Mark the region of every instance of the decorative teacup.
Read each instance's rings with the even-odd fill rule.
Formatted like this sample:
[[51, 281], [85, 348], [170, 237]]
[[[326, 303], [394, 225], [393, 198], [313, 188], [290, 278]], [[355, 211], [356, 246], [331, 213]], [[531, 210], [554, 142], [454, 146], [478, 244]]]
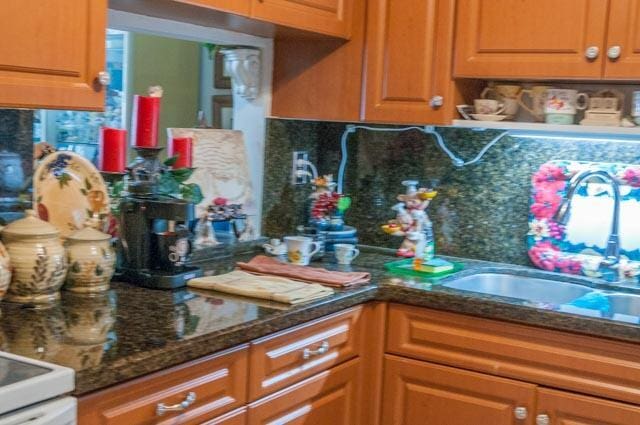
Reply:
[[274, 238], [269, 240], [269, 243], [262, 245], [263, 249], [270, 255], [278, 256], [286, 254], [287, 250], [285, 244], [283, 244], [281, 240], [276, 238]]
[[319, 251], [320, 245], [311, 238], [302, 236], [288, 236], [284, 238], [287, 249], [287, 256], [290, 263], [298, 265], [308, 265], [313, 255]]
[[334, 251], [336, 259], [339, 264], [345, 265], [349, 265], [359, 254], [359, 250], [354, 245], [350, 244], [334, 244]]
[[474, 104], [475, 114], [492, 115], [497, 115], [502, 113], [505, 109], [504, 105], [500, 102], [496, 100], [490, 99], [474, 99]]
[[498, 100], [500, 102], [504, 105], [504, 114], [509, 115], [516, 115], [519, 107], [519, 103], [518, 100], [522, 90], [522, 86], [516, 85], [501, 84], [499, 85], [489, 86], [484, 89], [481, 94], [481, 98], [486, 99], [490, 98]]

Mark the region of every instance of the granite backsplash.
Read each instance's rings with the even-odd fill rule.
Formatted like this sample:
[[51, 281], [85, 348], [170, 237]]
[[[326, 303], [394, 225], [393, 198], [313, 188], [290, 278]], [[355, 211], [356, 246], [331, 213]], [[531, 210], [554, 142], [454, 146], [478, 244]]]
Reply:
[[[357, 228], [361, 243], [396, 248], [402, 240], [384, 234], [379, 226], [395, 215], [391, 208], [396, 203], [395, 196], [403, 191], [402, 180], [417, 179], [421, 184], [436, 188], [439, 194], [430, 207], [429, 214], [434, 223], [438, 252], [448, 255], [525, 265], [529, 264], [525, 243], [532, 173], [544, 162], [555, 159], [631, 163], [640, 163], [640, 141], [604, 140], [541, 136], [505, 137], [490, 149], [479, 163], [458, 169], [438, 147], [433, 138], [418, 131], [384, 133], [359, 130], [348, 139], [348, 159], [344, 190], [354, 201], [346, 216], [346, 223]], [[265, 158], [265, 188], [263, 210], [263, 234], [273, 237], [292, 233], [305, 218], [305, 202], [311, 191], [311, 186], [291, 186], [292, 152], [296, 150], [308, 151], [310, 160], [316, 164], [320, 173], [337, 175], [340, 158], [340, 137], [347, 123], [270, 119], [268, 123]], [[438, 127], [449, 148], [466, 160], [473, 158], [486, 144], [501, 132], [494, 130], [483, 131]]]

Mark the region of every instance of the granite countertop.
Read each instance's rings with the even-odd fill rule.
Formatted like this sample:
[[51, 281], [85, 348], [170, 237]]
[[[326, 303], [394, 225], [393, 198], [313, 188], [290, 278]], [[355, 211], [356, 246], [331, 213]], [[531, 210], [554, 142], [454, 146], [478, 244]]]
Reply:
[[[372, 284], [338, 291], [331, 297], [296, 306], [231, 296], [209, 291], [186, 289], [171, 291], [152, 290], [114, 281], [110, 291], [100, 296], [82, 296], [63, 292], [61, 301], [47, 308], [36, 309], [7, 303], [0, 303], [0, 350], [72, 367], [77, 371], [75, 395], [80, 395], [182, 363], [372, 300], [381, 300], [445, 310], [603, 337], [640, 343], [640, 318], [633, 323], [626, 322], [557, 311], [558, 306], [527, 303], [519, 300], [490, 296], [444, 288], [440, 284], [462, 276], [484, 271], [490, 272], [513, 271], [534, 277], [550, 276], [554, 279], [580, 283], [600, 289], [611, 289], [596, 281], [543, 272], [526, 267], [464, 259], [453, 259], [464, 264], [465, 269], [436, 283], [428, 279], [396, 276], [385, 272], [383, 264], [394, 259], [392, 250], [365, 247], [352, 266], [340, 266], [328, 261], [313, 264], [335, 270], [366, 270], [372, 273]], [[209, 262], [204, 265], [207, 274], [218, 274], [233, 270], [236, 261], [245, 261], [254, 256], [255, 251]], [[640, 293], [638, 289], [627, 287], [626, 291]]]

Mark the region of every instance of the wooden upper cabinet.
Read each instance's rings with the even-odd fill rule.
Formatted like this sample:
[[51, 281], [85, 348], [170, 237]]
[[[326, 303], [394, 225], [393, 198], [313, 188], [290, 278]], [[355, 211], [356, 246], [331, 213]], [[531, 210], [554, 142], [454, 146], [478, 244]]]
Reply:
[[[536, 385], [530, 384], [408, 359], [385, 355], [385, 376], [383, 402], [382, 425], [446, 424], [451, 425], [487, 424], [496, 425], [533, 424], [530, 417], [535, 408]], [[522, 420], [516, 420], [515, 413], [516, 408], [526, 409], [527, 417]]]
[[[372, 0], [368, 2], [367, 20], [367, 45], [365, 55], [365, 83], [363, 120], [368, 121], [403, 123], [444, 123], [450, 120], [454, 103], [451, 76], [451, 58], [455, 0]], [[439, 105], [440, 96], [443, 103]]]
[[2, 0], [0, 4], [0, 14], [3, 18], [0, 30], [0, 107], [48, 108], [100, 110], [104, 107], [104, 88], [96, 79], [105, 66], [106, 0]]
[[544, 423], [544, 419], [549, 419], [547, 423], [558, 425], [603, 425], [607, 424], [624, 425], [635, 425], [640, 424], [640, 407], [571, 393], [542, 388], [538, 392], [536, 415], [537, 423]]
[[[454, 73], [455, 77], [509, 78], [542, 78], [599, 79], [602, 74], [605, 41], [609, 0], [458, 0]], [[634, 0], [613, 0], [614, 8], [623, 8], [626, 3], [638, 3]], [[587, 58], [586, 51], [590, 46], [600, 50], [594, 59]], [[640, 34], [624, 34], [634, 38], [634, 46], [640, 47]]]
[[248, 16], [250, 12], [251, 0], [177, 0], [178, 2], [201, 6], [244, 16]]
[[[611, 2], [609, 20], [609, 27], [606, 47], [607, 51], [603, 53], [607, 55], [604, 77], [610, 79], [614, 79], [637, 80], [640, 76], [640, 0], [615, 0]], [[616, 54], [619, 50], [619, 56]]]
[[281, 25], [347, 39], [351, 38], [353, 8], [354, 0], [251, 0], [251, 17]]

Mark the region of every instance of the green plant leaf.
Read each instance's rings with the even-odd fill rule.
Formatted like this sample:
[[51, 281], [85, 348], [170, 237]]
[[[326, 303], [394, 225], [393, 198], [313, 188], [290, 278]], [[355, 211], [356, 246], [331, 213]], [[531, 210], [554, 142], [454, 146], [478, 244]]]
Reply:
[[115, 182], [112, 186], [112, 196], [118, 198], [120, 198], [125, 186], [125, 185], [124, 181], [117, 181], [119, 182]]
[[170, 170], [170, 173], [173, 177], [178, 183], [183, 183], [190, 178], [193, 173], [194, 170], [190, 168], [181, 168], [179, 169], [174, 169]]
[[164, 165], [168, 167], [172, 166], [176, 163], [178, 159], [178, 155], [176, 155], [166, 159], [163, 163]]
[[163, 173], [160, 177], [159, 182], [158, 189], [160, 193], [167, 195], [172, 195], [177, 194], [180, 190], [180, 186], [178, 182], [174, 179], [170, 173]]
[[180, 189], [180, 193], [183, 199], [187, 201], [195, 204], [199, 204], [204, 198], [201, 190], [199, 185], [195, 183], [188, 184], [182, 185]]

